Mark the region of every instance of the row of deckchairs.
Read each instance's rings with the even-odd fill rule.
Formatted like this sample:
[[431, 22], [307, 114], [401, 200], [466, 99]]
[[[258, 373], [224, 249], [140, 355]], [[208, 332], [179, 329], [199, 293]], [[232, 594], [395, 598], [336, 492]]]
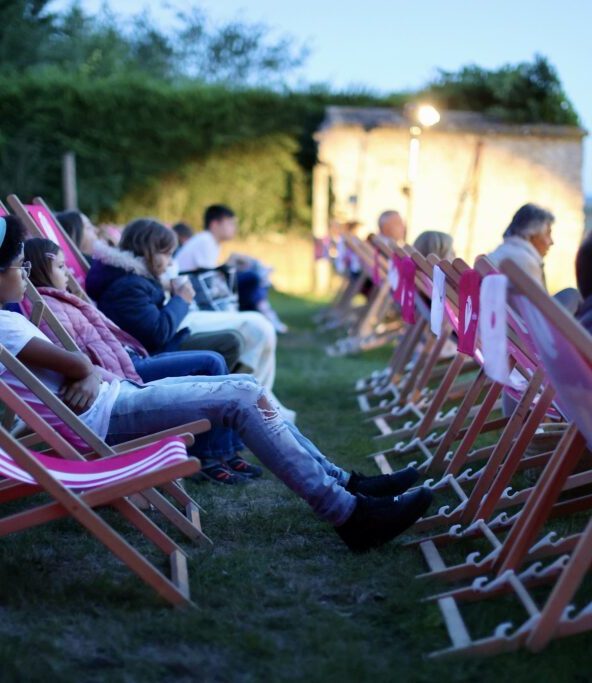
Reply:
[[[112, 447], [94, 433], [17, 359], [0, 345], [0, 362], [61, 420], [71, 436], [63, 438], [0, 378], [0, 402], [4, 410], [0, 437], [0, 535], [4, 536], [68, 516], [74, 518], [91, 534], [101, 542], [133, 572], [171, 605], [191, 605], [186, 551], [163, 529], [170, 525], [189, 542], [210, 541], [202, 530], [198, 505], [184, 489], [180, 480], [199, 471], [200, 461], [187, 455], [187, 446], [193, 444], [193, 435], [210, 429], [208, 420], [200, 420]], [[23, 221], [30, 235], [52, 239], [63, 249], [70, 270], [69, 286], [74, 293], [88, 300], [83, 287], [88, 264], [44, 202], [38, 198], [30, 205], [24, 205], [13, 195], [8, 198], [8, 204]], [[113, 508], [138, 532], [169, 558], [170, 572], [167, 577], [148, 556], [137, 549], [96, 510], [105, 507]], [[26, 295], [31, 301], [31, 321], [38, 325], [43, 319], [66, 350], [79, 351], [75, 343], [47, 306], [32, 284], [28, 281]], [[22, 421], [18, 434], [10, 432], [15, 415]], [[6, 506], [15, 499], [21, 502], [18, 513]], [[47, 493], [48, 501], [42, 503], [33, 495], [41, 492]], [[8, 209], [0, 203], [0, 215], [8, 213]], [[145, 508], [154, 511], [156, 516], [147, 516]]]
[[[316, 320], [321, 330], [341, 330], [346, 334], [327, 347], [326, 352], [331, 356], [341, 356], [378, 347], [390, 342], [400, 333], [400, 322], [393, 314], [393, 309], [388, 283], [380, 278], [378, 258], [376, 252], [369, 243], [346, 233], [341, 239], [340, 250], [344, 252], [342, 256], [344, 272], [343, 282], [332, 304], [318, 314]], [[355, 267], [356, 274], [351, 274], [350, 267]]]
[[[369, 455], [384, 472], [414, 461], [434, 495], [437, 509], [413, 525], [409, 544], [420, 549], [427, 568], [418, 578], [437, 588], [429, 599], [438, 604], [451, 644], [432, 655], [489, 654], [525, 647], [536, 652], [554, 639], [592, 628], [592, 604], [585, 580], [592, 558], [592, 462], [586, 448], [592, 441], [592, 337], [513, 262], [503, 262], [500, 273], [482, 256], [472, 268], [459, 259], [449, 262], [423, 256], [410, 247], [397, 248], [377, 238], [373, 243], [381, 281], [387, 282], [404, 327], [387, 367], [355, 382], [355, 391], [362, 418], [377, 426], [377, 444], [388, 443]], [[452, 356], [443, 354], [444, 344], [459, 348]]]

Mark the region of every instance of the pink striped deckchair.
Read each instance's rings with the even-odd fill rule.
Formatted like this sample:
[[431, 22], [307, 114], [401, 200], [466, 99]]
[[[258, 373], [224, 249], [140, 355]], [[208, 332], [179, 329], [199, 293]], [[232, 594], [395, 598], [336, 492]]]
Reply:
[[[361, 269], [360, 275], [357, 279], [361, 284], [372, 282], [371, 288], [367, 295], [367, 303], [357, 308], [355, 317], [348, 328], [348, 336], [335, 342], [327, 348], [327, 354], [332, 355], [343, 355], [373, 348], [392, 341], [398, 333], [400, 325], [398, 320], [385, 324], [384, 319], [387, 312], [392, 306], [387, 278], [383, 276], [387, 273], [384, 258], [380, 254], [380, 262], [375, 261], [375, 251], [369, 244], [349, 235], [344, 235], [343, 239], [347, 249], [360, 265]], [[380, 323], [382, 328], [379, 332], [377, 327]], [[374, 276], [378, 274], [378, 278], [375, 283]]]
[[[502, 495], [517, 467], [527, 467], [520, 462], [526, 448], [546, 414], [553, 398], [553, 391], [544, 381], [544, 374], [521, 347], [520, 342], [513, 335], [508, 348], [512, 367], [519, 370], [526, 381], [517, 405], [511, 416], [500, 420], [497, 426], [503, 428], [495, 445], [471, 451], [476, 438], [482, 431], [493, 408], [493, 402], [501, 392], [503, 385], [493, 382], [484, 401], [472, 421], [457, 449], [448, 460], [441, 480], [429, 483], [433, 490], [453, 491], [459, 500], [458, 505], [443, 507], [438, 513], [420, 520], [414, 527], [414, 531], [421, 532], [441, 525], [466, 524], [483, 517], [485, 506], [482, 498], [487, 494], [489, 498], [488, 515], [494, 510], [520, 504], [523, 498]], [[430, 543], [441, 540], [441, 535], [422, 541], [424, 550], [431, 549]], [[482, 469], [476, 469], [475, 464], [480, 460], [486, 460]]]
[[[415, 347], [417, 347], [422, 333], [426, 338], [420, 351], [416, 351], [416, 358], [410, 365], [406, 375], [397, 377], [393, 400], [388, 402], [382, 401], [378, 404], [379, 409], [388, 411], [373, 415], [370, 419], [375, 423], [381, 433], [376, 438], [417, 439], [413, 444], [400, 442], [404, 453], [421, 448], [421, 436], [417, 437], [416, 431], [448, 424], [455, 413], [440, 414], [443, 403], [441, 399], [452, 400], [458, 387], [453, 391], [450, 382], [455, 380], [463, 370], [469, 369], [461, 357], [454, 365], [453, 372], [449, 372], [449, 361], [442, 361], [442, 350], [450, 335], [451, 329], [447, 323], [439, 338], [427, 333], [428, 324], [430, 317], [430, 309], [425, 300], [432, 301], [431, 265], [411, 246], [404, 249], [395, 249], [399, 255], [407, 254], [407, 258], [412, 258], [418, 267], [416, 278], [417, 293], [415, 297], [415, 304], [417, 311], [417, 321], [410, 329], [417, 328]], [[405, 422], [403, 426], [391, 427], [391, 422], [400, 420], [409, 415], [413, 420]], [[429, 275], [423, 272], [424, 268], [429, 270]], [[442, 382], [446, 384], [443, 391]], [[437, 388], [430, 388], [430, 384]]]
[[[167, 437], [126, 455], [120, 455], [110, 458], [88, 461], [72, 461], [41, 453], [29, 451], [55, 478], [68, 488], [78, 491], [96, 488], [154, 471], [168, 465], [187, 460], [187, 453], [185, 443], [182, 439], [175, 437]], [[8, 454], [0, 449], [0, 474], [6, 478], [34, 485], [36, 481], [31, 475], [16, 464]]]
[[48, 239], [54, 242], [62, 249], [68, 269], [68, 285], [72, 292], [88, 300], [84, 290], [86, 276], [89, 266], [85, 258], [41, 198], [35, 198], [33, 204], [24, 205], [15, 194], [8, 196], [9, 205], [22, 220], [31, 236], [35, 236]]
[[[472, 584], [435, 596], [445, 619], [453, 646], [434, 654], [441, 656], [453, 654], [492, 654], [525, 646], [534, 651], [540, 650], [553, 639], [590, 630], [592, 626], [592, 602], [579, 589], [591, 565], [592, 522], [588, 513], [582, 532], [563, 536], [556, 529], [546, 534], [543, 527], [552, 514], [589, 511], [592, 506], [592, 497], [589, 493], [590, 470], [571, 474], [579, 462], [585, 444], [592, 444], [592, 337], [513, 262], [503, 261], [500, 267], [518, 293], [512, 298], [521, 313], [540, 356], [541, 361], [557, 393], [558, 402], [573, 421], [547, 465], [517, 518], [502, 541], [497, 542], [493, 552], [480, 563], [489, 575], [475, 579]], [[460, 604], [465, 601], [478, 601], [480, 609], [484, 609], [488, 601], [501, 595], [513, 595], [525, 616], [520, 623], [500, 623], [491, 634], [473, 639], [460, 612]], [[542, 600], [531, 592], [534, 586], [550, 585]], [[575, 495], [562, 496], [575, 478], [578, 483]]]
[[[479, 363], [480, 356], [475, 354], [477, 375], [467, 383], [461, 374], [465, 369], [472, 370], [472, 365], [466, 366], [465, 357], [460, 353], [450, 362], [442, 379], [423, 409], [423, 416], [414, 426], [414, 431], [407, 433], [393, 431], [394, 435], [406, 437], [391, 448], [372, 455], [382, 471], [386, 473], [391, 470], [387, 457], [410, 453], [414, 450], [420, 451], [424, 459], [422, 463], [413, 463], [426, 473], [436, 473], [445, 470], [449, 465], [453, 443], [460, 439], [461, 458], [468, 453], [480, 432], [504, 427], [505, 421], [497, 419], [485, 420], [495, 408], [501, 387], [492, 387]], [[414, 250], [410, 251], [423, 275], [431, 279], [433, 265], [439, 265], [447, 274], [446, 294], [448, 318], [454, 330], [458, 328], [458, 275], [451, 264], [432, 257], [425, 258]], [[455, 405], [446, 412], [441, 412], [447, 403], [448, 407], [452, 401]], [[487, 393], [480, 405], [477, 400], [486, 389]], [[479, 416], [478, 420], [472, 419]]]
[[[0, 475], [30, 490], [32, 485], [48, 494], [53, 499], [49, 503], [33, 505], [22, 511], [5, 513], [0, 519], [0, 537], [65, 517], [72, 517], [105, 546], [133, 572], [170, 604], [177, 606], [191, 605], [189, 590], [186, 554], [174, 541], [153, 523], [127, 498], [145, 489], [166, 484], [199, 471], [199, 461], [187, 457], [186, 444], [192, 441], [192, 436], [166, 438], [149, 446], [107, 459], [90, 462], [73, 462], [29, 451], [0, 426]], [[95, 512], [94, 507], [112, 506], [147, 539], [168, 556], [171, 568], [171, 579], [167, 578], [148, 558], [133, 547], [101, 517]], [[0, 509], [2, 513], [6, 497], [0, 496]]]

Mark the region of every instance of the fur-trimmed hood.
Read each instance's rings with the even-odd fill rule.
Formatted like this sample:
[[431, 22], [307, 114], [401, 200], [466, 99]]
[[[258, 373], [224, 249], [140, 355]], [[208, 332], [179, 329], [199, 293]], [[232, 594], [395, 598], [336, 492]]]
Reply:
[[100, 240], [96, 240], [93, 247], [92, 258], [104, 264], [146, 277], [152, 278], [153, 277], [149, 271], [145, 261], [142, 257], [138, 257], [129, 251], [123, 251]]
[[93, 300], [98, 301], [102, 296], [113, 284], [116, 280], [137, 276], [148, 279], [154, 287], [162, 288], [160, 284], [150, 273], [143, 258], [135, 256], [132, 252], [123, 251], [99, 241], [96, 241], [93, 250], [91, 266], [86, 279], [86, 291]]
[[181, 297], [173, 296], [165, 306], [165, 293], [161, 283], [150, 274], [144, 260], [130, 253], [102, 244], [94, 248], [92, 263], [86, 279], [86, 291], [104, 314], [124, 330], [135, 337], [151, 353], [157, 353], [177, 350], [181, 340], [188, 332], [186, 328], [177, 332], [190, 306]]

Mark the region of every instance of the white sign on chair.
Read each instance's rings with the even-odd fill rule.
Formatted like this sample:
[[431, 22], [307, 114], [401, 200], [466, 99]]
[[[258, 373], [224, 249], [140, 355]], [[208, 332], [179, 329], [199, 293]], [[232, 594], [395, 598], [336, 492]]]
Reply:
[[506, 311], [507, 293], [507, 279], [504, 274], [487, 275], [482, 281], [480, 293], [480, 308], [479, 329], [484, 360], [484, 368], [487, 375], [493, 380], [502, 384], [507, 384], [509, 380], [508, 349], [507, 340], [507, 315]]
[[439, 266], [434, 266], [433, 271], [433, 282], [430, 317], [430, 324], [431, 330], [436, 337], [441, 338], [444, 315], [445, 296], [446, 284], [445, 274]]

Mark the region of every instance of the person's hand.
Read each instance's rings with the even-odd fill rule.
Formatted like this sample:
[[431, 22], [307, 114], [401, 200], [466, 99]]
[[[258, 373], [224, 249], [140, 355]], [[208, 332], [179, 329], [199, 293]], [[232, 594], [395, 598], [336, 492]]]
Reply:
[[226, 263], [229, 265], [233, 266], [239, 270], [245, 270], [253, 267], [253, 259], [250, 257], [242, 254], [232, 253]]
[[81, 414], [90, 408], [96, 399], [100, 391], [101, 381], [96, 373], [94, 371], [85, 378], [78, 380], [66, 382], [60, 390], [59, 394], [62, 400], [71, 410], [77, 414]]
[[194, 289], [190, 281], [188, 280], [179, 285], [174, 282], [174, 279], [171, 283], [172, 292], [173, 294], [181, 297], [186, 303], [190, 304], [194, 299], [196, 294]]

